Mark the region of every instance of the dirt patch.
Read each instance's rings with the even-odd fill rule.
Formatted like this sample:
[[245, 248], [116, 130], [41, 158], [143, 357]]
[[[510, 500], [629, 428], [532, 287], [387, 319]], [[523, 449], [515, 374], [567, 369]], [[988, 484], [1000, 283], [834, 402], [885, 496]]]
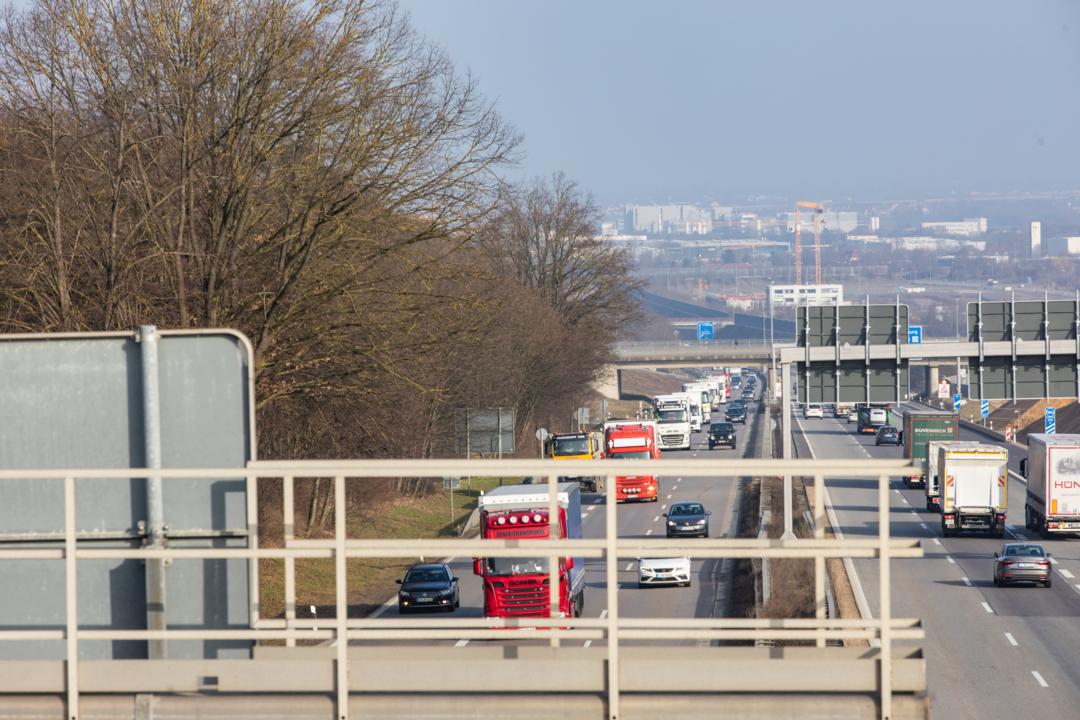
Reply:
[[657, 395], [680, 392], [682, 388], [682, 384], [689, 381], [688, 377], [678, 374], [661, 373], [645, 370], [628, 369], [621, 372], [621, 397], [626, 400], [650, 400]]

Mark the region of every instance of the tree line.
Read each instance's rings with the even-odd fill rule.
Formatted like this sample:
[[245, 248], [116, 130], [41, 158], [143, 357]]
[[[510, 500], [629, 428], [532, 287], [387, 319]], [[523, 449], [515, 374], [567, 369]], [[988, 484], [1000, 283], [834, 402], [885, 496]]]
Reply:
[[[504, 177], [523, 157], [521, 137], [482, 93], [475, 79], [458, 71], [445, 53], [418, 34], [394, 2], [357, 0], [37, 0], [22, 10], [8, 7], [0, 24], [0, 326], [3, 332], [126, 330], [148, 322], [165, 328], [233, 327], [249, 335], [255, 348], [260, 456], [267, 457], [432, 457], [453, 455], [455, 408], [501, 406], [516, 408], [518, 437], [524, 441], [538, 424], [568, 417], [621, 331], [636, 317], [635, 283], [628, 255], [596, 239], [599, 210], [588, 194], [562, 174], [512, 185]], [[425, 492], [426, 485], [401, 482], [395, 492]]]

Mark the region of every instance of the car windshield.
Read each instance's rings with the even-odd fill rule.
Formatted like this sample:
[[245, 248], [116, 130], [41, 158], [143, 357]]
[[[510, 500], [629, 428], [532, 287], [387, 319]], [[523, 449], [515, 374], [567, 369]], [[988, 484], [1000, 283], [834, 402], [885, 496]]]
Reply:
[[1041, 546], [1033, 545], [1022, 546], [1014, 545], [1012, 546], [1007, 546], [1005, 554], [1007, 556], [1017, 556], [1040, 557], [1044, 557], [1044, 552]]
[[699, 503], [689, 503], [687, 504], [677, 504], [672, 506], [669, 514], [673, 516], [696, 515], [704, 514], [704, 507]]
[[545, 573], [549, 572], [547, 558], [505, 558], [490, 558], [486, 560], [487, 564], [488, 574], [508, 576]]
[[687, 421], [687, 414], [685, 409], [668, 409], [666, 410], [659, 410], [657, 414], [658, 421], [662, 423], [679, 423]]
[[404, 580], [405, 583], [423, 583], [446, 582], [449, 580], [449, 576], [445, 569], [439, 568], [416, 568], [409, 571]]
[[710, 430], [713, 432], [729, 432], [733, 430], [733, 426], [729, 423], [720, 423], [711, 425]]
[[556, 456], [577, 455], [585, 455], [590, 453], [588, 439], [585, 437], [577, 438], [557, 438], [554, 442], [554, 453]]

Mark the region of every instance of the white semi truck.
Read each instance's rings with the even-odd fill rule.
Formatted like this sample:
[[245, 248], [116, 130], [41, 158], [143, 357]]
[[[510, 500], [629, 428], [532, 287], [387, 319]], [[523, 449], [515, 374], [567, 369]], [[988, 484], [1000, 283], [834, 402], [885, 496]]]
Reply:
[[1028, 438], [1028, 457], [1020, 462], [1021, 474], [1027, 478], [1027, 490], [1025, 506], [1025, 527], [1038, 532], [1045, 538], [1057, 534], [1080, 533], [1080, 434], [1030, 434]]
[[1007, 468], [1008, 456], [1006, 448], [974, 442], [951, 442], [937, 448], [938, 456], [937, 470], [941, 487], [941, 524], [943, 535], [949, 537], [961, 532], [985, 532], [994, 537], [1002, 537], [1005, 529], [1006, 517]]
[[692, 428], [690, 405], [687, 398], [682, 394], [676, 395], [661, 395], [654, 398], [654, 406], [659, 435], [658, 444], [661, 450], [690, 449]]

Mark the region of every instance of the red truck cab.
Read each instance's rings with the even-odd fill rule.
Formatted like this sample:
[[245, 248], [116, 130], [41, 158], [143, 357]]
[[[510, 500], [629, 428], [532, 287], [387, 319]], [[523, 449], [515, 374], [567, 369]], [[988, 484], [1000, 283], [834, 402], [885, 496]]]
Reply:
[[[605, 428], [604, 449], [604, 457], [608, 459], [634, 459], [655, 460], [660, 458], [660, 451], [656, 442], [656, 424], [651, 422], [636, 422], [629, 424], [618, 424]], [[616, 498], [619, 502], [632, 500], [657, 502], [659, 494], [659, 483], [654, 475], [633, 475], [631, 476], [616, 476]]]

